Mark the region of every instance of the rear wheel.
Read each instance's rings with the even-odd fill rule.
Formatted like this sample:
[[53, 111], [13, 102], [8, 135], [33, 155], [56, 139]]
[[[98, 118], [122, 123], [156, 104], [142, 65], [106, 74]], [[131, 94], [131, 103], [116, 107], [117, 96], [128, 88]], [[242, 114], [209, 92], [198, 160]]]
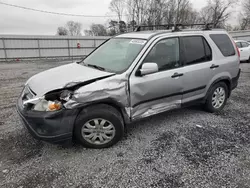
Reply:
[[124, 125], [122, 117], [120, 113], [114, 108], [108, 105], [98, 105], [94, 106], [88, 107], [81, 112], [78, 116], [75, 123], [75, 127], [74, 134], [76, 138], [83, 146], [91, 148], [106, 148], [111, 146], [118, 142], [122, 137], [124, 133]]
[[228, 89], [227, 85], [223, 82], [221, 82], [214, 85], [209, 92], [205, 105], [206, 110], [213, 113], [213, 112], [217, 112], [222, 110], [224, 107], [227, 101], [228, 95]]

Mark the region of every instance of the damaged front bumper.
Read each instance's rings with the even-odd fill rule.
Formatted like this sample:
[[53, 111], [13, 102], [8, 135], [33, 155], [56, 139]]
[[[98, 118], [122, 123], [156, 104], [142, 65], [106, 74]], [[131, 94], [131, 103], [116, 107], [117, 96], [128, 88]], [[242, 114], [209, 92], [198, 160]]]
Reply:
[[76, 110], [72, 110], [62, 109], [58, 111], [52, 112], [41, 112], [29, 110], [25, 109], [22, 104], [22, 100], [20, 97], [17, 103], [17, 110], [25, 126], [33, 137], [39, 140], [40, 140], [52, 143], [56, 143], [72, 139], [73, 130], [75, 118], [76, 118], [77, 112]]

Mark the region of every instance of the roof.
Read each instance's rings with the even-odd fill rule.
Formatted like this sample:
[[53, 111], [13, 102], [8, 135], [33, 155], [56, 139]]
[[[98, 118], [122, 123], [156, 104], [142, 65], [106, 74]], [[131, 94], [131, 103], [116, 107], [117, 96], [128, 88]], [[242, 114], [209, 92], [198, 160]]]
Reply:
[[127, 33], [116, 36], [116, 38], [133, 38], [144, 39], [148, 39], [155, 35], [165, 33], [172, 33], [172, 30], [153, 30], [151, 31], [145, 31], [135, 32]]
[[[178, 33], [171, 30], [151, 30], [149, 31], [142, 31], [127, 33], [115, 36], [117, 37], [115, 38], [128, 38], [141, 39], [145, 39], [147, 40], [155, 36], [165, 34], [174, 35], [172, 34]], [[213, 33], [213, 32], [222, 33], [226, 32], [225, 30], [221, 29], [204, 30], [196, 29], [186, 29], [182, 30], [177, 32], [179, 33], [191, 34], [194, 33], [198, 34], [206, 32]]]

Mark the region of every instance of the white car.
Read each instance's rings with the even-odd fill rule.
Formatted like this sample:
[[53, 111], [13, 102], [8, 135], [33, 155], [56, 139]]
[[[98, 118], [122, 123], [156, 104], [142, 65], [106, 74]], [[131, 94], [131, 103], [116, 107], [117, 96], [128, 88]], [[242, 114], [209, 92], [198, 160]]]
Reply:
[[235, 42], [238, 48], [239, 48], [240, 54], [240, 61], [246, 61], [250, 62], [250, 43], [246, 41], [242, 40], [236, 40]]

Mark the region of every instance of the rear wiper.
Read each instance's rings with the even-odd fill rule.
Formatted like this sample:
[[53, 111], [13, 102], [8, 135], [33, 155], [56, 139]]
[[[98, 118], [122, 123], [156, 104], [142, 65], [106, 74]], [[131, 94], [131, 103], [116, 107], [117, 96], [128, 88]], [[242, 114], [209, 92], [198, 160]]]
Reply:
[[89, 64], [85, 64], [86, 66], [95, 68], [96, 69], [103, 71], [107, 70], [106, 69], [102, 67], [95, 65]]

